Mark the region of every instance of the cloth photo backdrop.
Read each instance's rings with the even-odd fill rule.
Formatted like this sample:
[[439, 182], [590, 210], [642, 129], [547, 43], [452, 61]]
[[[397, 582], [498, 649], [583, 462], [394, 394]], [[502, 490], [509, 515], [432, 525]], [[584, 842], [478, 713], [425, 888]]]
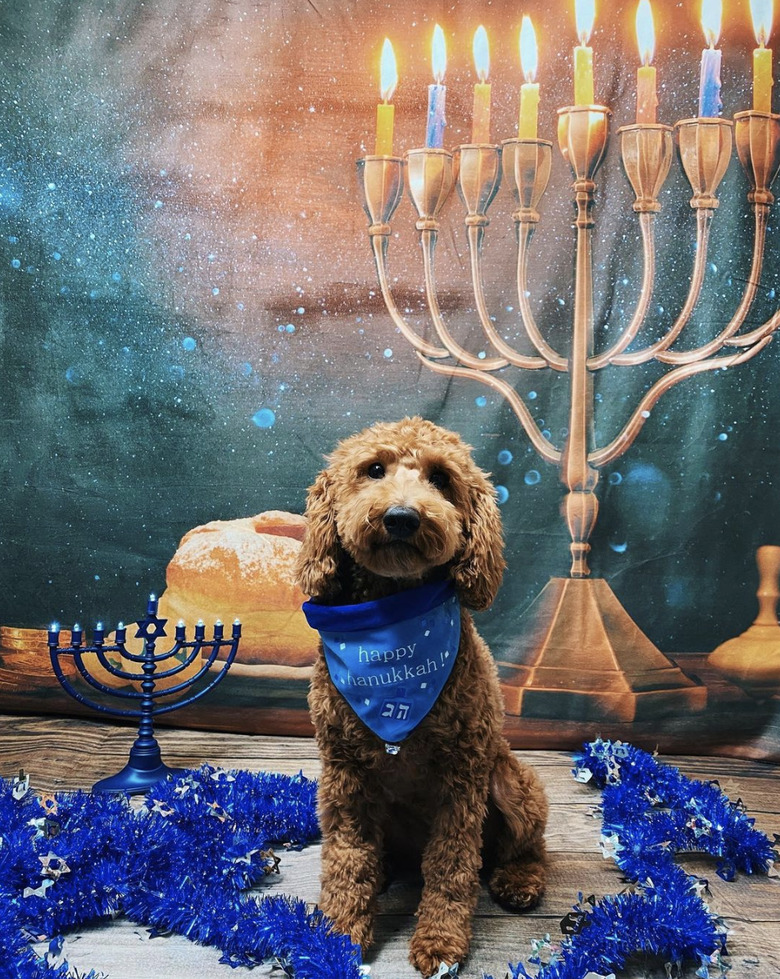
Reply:
[[[557, 109], [573, 103], [574, 10], [569, 2], [420, 3], [283, 0], [246, 4], [215, 0], [99, 3], [95, 1], [6, 4], [0, 12], [0, 376], [4, 457], [0, 521], [0, 704], [6, 709], [67, 711], [74, 708], [52, 679], [44, 637], [49, 622], [115, 625], [142, 616], [149, 592], [161, 594], [161, 616], [251, 618], [237, 662], [215, 697], [175, 719], [180, 723], [308, 733], [304, 691], [317, 640], [303, 622], [290, 569], [301, 535], [306, 491], [336, 441], [371, 423], [417, 413], [461, 434], [497, 487], [505, 529], [508, 568], [498, 600], [477, 622], [504, 671], [524, 667], [520, 620], [551, 577], [567, 577], [570, 560], [559, 470], [539, 457], [501, 393], [474, 381], [428, 371], [390, 319], [377, 283], [354, 161], [374, 151], [380, 48], [387, 35], [398, 60], [394, 148], [399, 155], [424, 144], [433, 27], [441, 23], [447, 44], [445, 149], [472, 142], [473, 31], [484, 23], [490, 42], [491, 140], [516, 137], [520, 84], [518, 38], [522, 14], [532, 17], [539, 44], [539, 137], [556, 143]], [[756, 615], [756, 549], [779, 540], [777, 342], [746, 364], [689, 378], [661, 397], [631, 449], [600, 472], [600, 512], [589, 557], [593, 576], [607, 581], [637, 626], [707, 694], [693, 707], [665, 706], [657, 718], [527, 717], [507, 710], [513, 744], [565, 746], [615, 731], [639, 742], [778, 757], [780, 706], [772, 688], [746, 691], [707, 666], [706, 654], [749, 627]], [[592, 37], [595, 101], [612, 109], [610, 145], [595, 182], [594, 310], [596, 350], [612, 344], [632, 317], [643, 275], [641, 235], [616, 131], [636, 118], [635, 4], [620, 1], [598, 6]], [[733, 151], [714, 214], [702, 296], [675, 350], [696, 347], [720, 333], [738, 307], [750, 268], [754, 228], [747, 181]], [[528, 293], [538, 325], [551, 346], [568, 356], [572, 333], [575, 237], [571, 170], [554, 144], [551, 173], [529, 259]], [[655, 292], [638, 346], [654, 342], [670, 328], [686, 299], [695, 255], [696, 220], [678, 155], [658, 199]], [[705, 41], [696, 6], [655, 0], [658, 121], [670, 125], [698, 114], [699, 64]], [[476, 318], [462, 203], [454, 189], [441, 215], [436, 274], [442, 311], [457, 341], [476, 355], [494, 356]], [[534, 354], [521, 325], [516, 288], [514, 202], [505, 181], [490, 209], [484, 251], [485, 290], [497, 330], [524, 353]], [[406, 195], [393, 219], [387, 259], [396, 303], [416, 331], [432, 341], [414, 210]], [[723, 118], [751, 108], [753, 35], [748, 0], [725, 4], [721, 37]], [[594, 428], [599, 446], [614, 438], [661, 371], [653, 364], [609, 367], [594, 376]], [[557, 446], [568, 436], [568, 375], [546, 369], [506, 374], [540, 427]], [[764, 324], [779, 305], [777, 206], [770, 211], [762, 279], [742, 332]]]

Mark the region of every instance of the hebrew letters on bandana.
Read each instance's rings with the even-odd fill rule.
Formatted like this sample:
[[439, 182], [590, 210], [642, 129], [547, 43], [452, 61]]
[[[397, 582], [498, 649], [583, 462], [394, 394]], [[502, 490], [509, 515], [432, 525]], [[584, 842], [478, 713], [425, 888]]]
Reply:
[[392, 754], [395, 745], [406, 738], [431, 710], [448, 679], [457, 655], [460, 633], [460, 607], [451, 582], [437, 582], [371, 602], [347, 606], [322, 606], [309, 601], [302, 606], [309, 624], [320, 632], [327, 666], [333, 683], [363, 723], [387, 744]]

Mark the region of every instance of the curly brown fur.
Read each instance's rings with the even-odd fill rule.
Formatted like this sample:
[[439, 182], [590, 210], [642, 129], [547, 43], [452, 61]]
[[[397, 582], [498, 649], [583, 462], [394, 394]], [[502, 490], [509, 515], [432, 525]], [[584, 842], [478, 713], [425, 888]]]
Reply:
[[[409, 955], [414, 966], [427, 977], [442, 963], [462, 962], [468, 951], [484, 853], [491, 892], [501, 904], [519, 911], [535, 905], [544, 890], [546, 799], [536, 775], [516, 759], [502, 735], [503, 707], [494, 660], [465, 609], [484, 609], [493, 602], [504, 568], [501, 522], [492, 486], [458, 436], [418, 417], [395, 423], [382, 423], [346, 439], [336, 448], [310, 490], [307, 504], [308, 528], [299, 559], [298, 578], [305, 593], [328, 604], [351, 604], [380, 598], [448, 574], [463, 605], [460, 646], [452, 673], [433, 709], [405, 741], [398, 756], [387, 755], [382, 741], [363, 725], [333, 685], [322, 654], [315, 665], [309, 699], [322, 762], [319, 808], [323, 837], [321, 907], [340, 929], [366, 948], [371, 942], [377, 895], [383, 883], [385, 859], [394, 853], [419, 854], [424, 884]], [[419, 528], [399, 534], [386, 514], [398, 506], [419, 515]]]

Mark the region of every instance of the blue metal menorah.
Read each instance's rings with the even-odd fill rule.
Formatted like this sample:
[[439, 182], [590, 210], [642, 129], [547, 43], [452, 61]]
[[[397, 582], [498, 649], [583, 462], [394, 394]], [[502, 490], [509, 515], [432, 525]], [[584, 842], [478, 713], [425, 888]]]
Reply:
[[[168, 619], [157, 618], [157, 597], [150, 595], [146, 617], [138, 621], [135, 637], [144, 639], [144, 652], [135, 655], [126, 648], [126, 628], [121, 622], [117, 628], [113, 643], [105, 643], [103, 625], [99, 622], [92, 634], [92, 644], [84, 644], [83, 629], [74, 624], [70, 646], [59, 646], [59, 627], [54, 623], [47, 634], [50, 656], [55, 675], [66, 691], [79, 702], [93, 709], [118, 717], [139, 719], [138, 735], [130, 751], [128, 764], [118, 773], [95, 783], [93, 792], [142, 793], [174, 771], [162, 762], [159, 746], [154, 736], [153, 718], [193, 703], [211, 691], [225, 676], [237, 653], [241, 631], [238, 619], [233, 625], [231, 638], [223, 638], [223, 623], [216, 621], [213, 638], [207, 641], [203, 621], [196, 623], [194, 640], [186, 640], [185, 624], [180, 621], [176, 627], [174, 645], [168, 652], [156, 653], [156, 641], [166, 635], [164, 627]], [[62, 672], [61, 657], [71, 657], [79, 673], [89, 686], [100, 692], [124, 701], [138, 701], [138, 707], [126, 708], [104, 704], [87, 696]], [[103, 670], [129, 684], [140, 682], [140, 690], [114, 689], [94, 678], [84, 660], [85, 655], [94, 655]], [[190, 689], [209, 671], [223, 647], [229, 647], [227, 656], [205, 685], [188, 696], [176, 697]], [[195, 672], [173, 685], [157, 689], [158, 681], [178, 676], [195, 664], [199, 657], [203, 659]], [[119, 653], [120, 665], [110, 661], [107, 653]], [[172, 660], [176, 665], [159, 671], [158, 666]], [[125, 668], [125, 664], [140, 664], [140, 669]], [[163, 702], [163, 698], [178, 698], [172, 701]]]

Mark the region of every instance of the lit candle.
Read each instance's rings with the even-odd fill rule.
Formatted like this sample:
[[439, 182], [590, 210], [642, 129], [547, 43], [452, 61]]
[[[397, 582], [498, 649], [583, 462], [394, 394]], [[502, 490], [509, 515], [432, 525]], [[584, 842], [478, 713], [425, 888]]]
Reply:
[[434, 29], [432, 45], [432, 62], [434, 82], [428, 89], [428, 111], [426, 133], [426, 148], [442, 148], [443, 142], [444, 128], [446, 124], [445, 111], [446, 86], [442, 85], [446, 69], [446, 47], [443, 31], [437, 23]]
[[532, 22], [528, 16], [524, 15], [522, 19], [519, 42], [520, 56], [520, 63], [525, 82], [521, 85], [520, 98], [518, 134], [519, 139], [537, 139], [539, 91], [539, 84], [535, 82], [538, 65], [538, 51], [536, 37]]
[[393, 152], [394, 108], [390, 101], [397, 85], [397, 72], [396, 61], [391, 42], [385, 37], [382, 49], [380, 61], [380, 89], [382, 101], [377, 107], [377, 117], [375, 155], [392, 156]]
[[472, 144], [490, 143], [491, 84], [487, 81], [489, 74], [489, 47], [487, 34], [485, 29], [481, 24], [475, 32], [473, 42], [473, 57], [478, 80], [474, 87], [472, 126]]
[[593, 57], [592, 47], [586, 46], [592, 31], [595, 18], [595, 0], [575, 0], [575, 13], [577, 32], [580, 43], [574, 49], [574, 99], [575, 105], [590, 105], [594, 103]]
[[753, 50], [753, 111], [771, 113], [772, 68], [772, 50], [766, 46], [771, 32], [773, 12], [773, 5], [772, 0], [751, 0], [751, 11], [755, 35], [759, 47]]
[[147, 605], [147, 616], [156, 616], [157, 610], [157, 600], [156, 596], [153, 592], [149, 597]]
[[701, 22], [708, 45], [702, 52], [699, 101], [699, 117], [712, 118], [720, 115], [722, 108], [720, 95], [721, 83], [720, 73], [721, 65], [721, 51], [715, 47], [720, 35], [722, 7], [721, 0], [702, 0], [702, 9]]
[[58, 646], [59, 641], [60, 628], [58, 622], [52, 622], [48, 631], [48, 645], [53, 646]]
[[636, 30], [641, 62], [637, 75], [637, 100], [636, 123], [641, 124], [655, 124], [657, 120], [656, 113], [657, 104], [656, 69], [651, 63], [654, 55], [655, 39], [653, 17], [649, 0], [640, 0], [636, 15]]

